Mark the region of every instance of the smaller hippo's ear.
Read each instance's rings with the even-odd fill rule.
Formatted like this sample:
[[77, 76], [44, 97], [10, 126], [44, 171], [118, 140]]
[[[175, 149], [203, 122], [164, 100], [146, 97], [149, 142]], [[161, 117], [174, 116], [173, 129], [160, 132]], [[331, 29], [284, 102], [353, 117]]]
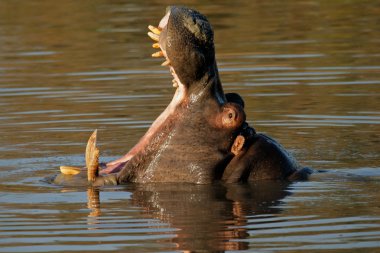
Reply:
[[238, 155], [242, 149], [244, 145], [245, 141], [245, 139], [242, 135], [238, 135], [235, 140], [231, 148], [231, 152], [235, 155]]

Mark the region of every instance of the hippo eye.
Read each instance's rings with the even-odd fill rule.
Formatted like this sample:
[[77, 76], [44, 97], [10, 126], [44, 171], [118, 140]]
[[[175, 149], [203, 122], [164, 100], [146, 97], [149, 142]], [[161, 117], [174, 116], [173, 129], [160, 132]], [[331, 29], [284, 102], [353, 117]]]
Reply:
[[233, 118], [233, 114], [231, 113], [229, 113], [228, 116], [231, 120]]

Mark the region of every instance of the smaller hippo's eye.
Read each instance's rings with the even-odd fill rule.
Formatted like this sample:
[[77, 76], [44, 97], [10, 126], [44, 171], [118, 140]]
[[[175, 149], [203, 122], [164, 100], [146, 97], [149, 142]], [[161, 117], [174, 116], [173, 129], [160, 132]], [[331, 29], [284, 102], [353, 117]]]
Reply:
[[233, 118], [233, 114], [231, 113], [229, 113], [228, 116], [231, 120]]

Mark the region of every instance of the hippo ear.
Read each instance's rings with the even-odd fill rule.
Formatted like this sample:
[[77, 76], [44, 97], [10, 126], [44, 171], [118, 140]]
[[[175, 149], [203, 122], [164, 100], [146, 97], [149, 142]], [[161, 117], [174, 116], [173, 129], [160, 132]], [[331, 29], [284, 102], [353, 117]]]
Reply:
[[233, 103], [235, 103], [239, 105], [244, 109], [245, 105], [245, 103], [242, 97], [237, 93], [226, 93], [225, 96], [228, 102]]

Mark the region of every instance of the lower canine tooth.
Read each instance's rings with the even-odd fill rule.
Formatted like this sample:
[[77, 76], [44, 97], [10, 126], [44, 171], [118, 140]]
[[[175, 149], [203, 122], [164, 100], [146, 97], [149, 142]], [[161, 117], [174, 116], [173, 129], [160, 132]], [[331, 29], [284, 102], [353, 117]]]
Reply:
[[151, 25], [149, 25], [148, 28], [149, 30], [158, 35], [161, 33], [161, 30], [158, 28]]
[[158, 51], [158, 52], [152, 54], [152, 57], [160, 57], [164, 56], [164, 55], [162, 51]]
[[159, 42], [157, 41], [159, 41], [159, 35], [155, 34], [151, 32], [148, 32], [148, 36], [155, 41]]
[[171, 61], [167, 60], [165, 61], [160, 65], [163, 66], [167, 66], [171, 63], [169, 62]]

